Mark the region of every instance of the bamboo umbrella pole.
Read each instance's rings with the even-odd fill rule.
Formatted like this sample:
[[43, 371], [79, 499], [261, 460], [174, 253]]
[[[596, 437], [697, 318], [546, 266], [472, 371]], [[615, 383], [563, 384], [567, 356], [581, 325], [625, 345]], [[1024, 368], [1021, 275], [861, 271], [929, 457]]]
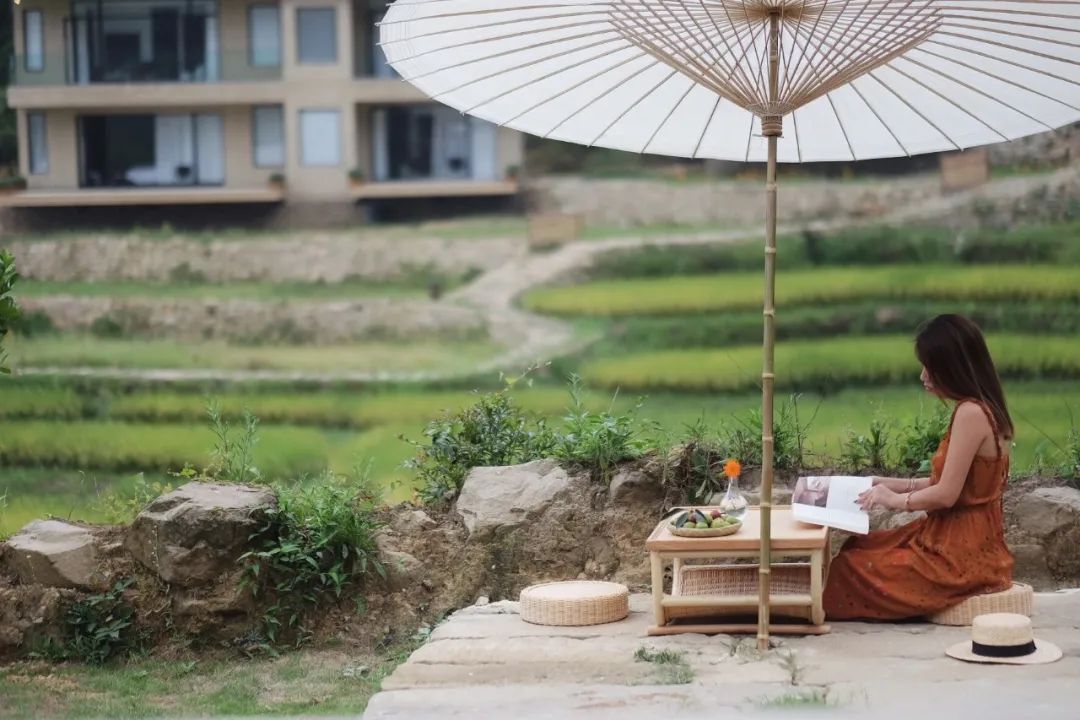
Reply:
[[[777, 142], [782, 130], [782, 119], [780, 115], [767, 115], [762, 118], [762, 133], [767, 139], [766, 216], [765, 251], [765, 281], [763, 315], [764, 335], [763, 348], [762, 395], [762, 473], [760, 507], [759, 608], [758, 617], [758, 650], [765, 651], [769, 646], [771, 563], [771, 521], [774, 450], [773, 422], [774, 414], [775, 279], [776, 261], [777, 189]], [[779, 80], [779, 12], [772, 12], [770, 16], [770, 27], [768, 55], [770, 113], [776, 112]]]

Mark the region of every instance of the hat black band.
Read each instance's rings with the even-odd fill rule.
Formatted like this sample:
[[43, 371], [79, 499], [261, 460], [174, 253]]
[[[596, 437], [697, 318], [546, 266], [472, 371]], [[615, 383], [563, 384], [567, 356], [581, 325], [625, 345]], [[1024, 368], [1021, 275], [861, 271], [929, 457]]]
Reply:
[[1036, 646], [1034, 640], [1021, 645], [997, 646], [982, 644], [972, 641], [972, 650], [973, 654], [986, 657], [996, 657], [1000, 658], [1013, 657], [1017, 657], [1029, 655], [1036, 651]]

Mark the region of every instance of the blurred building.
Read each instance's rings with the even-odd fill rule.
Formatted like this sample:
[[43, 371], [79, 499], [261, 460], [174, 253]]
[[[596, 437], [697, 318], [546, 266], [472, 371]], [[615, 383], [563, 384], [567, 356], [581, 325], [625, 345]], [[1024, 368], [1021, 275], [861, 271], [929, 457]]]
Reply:
[[5, 196], [4, 203], [18, 207], [53, 207], [197, 204], [326, 204], [399, 199], [506, 196], [518, 192], [514, 169], [522, 163], [522, 136], [428, 101], [418, 90], [396, 77], [377, 46], [377, 22], [386, 7], [376, 0], [18, 0], [13, 6], [15, 56], [7, 103], [17, 111], [20, 171], [27, 181], [26, 191]]

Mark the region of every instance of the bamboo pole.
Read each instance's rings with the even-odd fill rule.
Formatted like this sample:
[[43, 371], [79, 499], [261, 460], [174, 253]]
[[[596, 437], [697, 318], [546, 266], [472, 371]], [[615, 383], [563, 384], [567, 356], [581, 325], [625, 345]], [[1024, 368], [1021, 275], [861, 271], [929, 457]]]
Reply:
[[[768, 152], [766, 191], [765, 276], [763, 321], [762, 420], [762, 473], [760, 507], [761, 518], [760, 527], [759, 595], [757, 646], [760, 651], [768, 650], [769, 645], [771, 562], [771, 519], [774, 452], [773, 420], [774, 416], [775, 277], [776, 263], [777, 189], [777, 142], [782, 130], [782, 118], [778, 115], [769, 115], [762, 118], [762, 134], [767, 138]], [[769, 55], [769, 99], [772, 104], [777, 100], [779, 71], [779, 13], [774, 11], [770, 14]]]

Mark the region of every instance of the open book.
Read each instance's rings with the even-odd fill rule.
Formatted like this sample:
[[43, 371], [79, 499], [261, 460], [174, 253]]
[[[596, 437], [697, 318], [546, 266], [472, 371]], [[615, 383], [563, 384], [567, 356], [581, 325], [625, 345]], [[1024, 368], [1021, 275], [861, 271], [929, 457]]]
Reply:
[[853, 476], [827, 476], [825, 477], [801, 477], [797, 480], [792, 499], [792, 513], [794, 518], [804, 522], [832, 527], [859, 534], [869, 533], [869, 515], [857, 505], [857, 496], [872, 487], [872, 478]]

